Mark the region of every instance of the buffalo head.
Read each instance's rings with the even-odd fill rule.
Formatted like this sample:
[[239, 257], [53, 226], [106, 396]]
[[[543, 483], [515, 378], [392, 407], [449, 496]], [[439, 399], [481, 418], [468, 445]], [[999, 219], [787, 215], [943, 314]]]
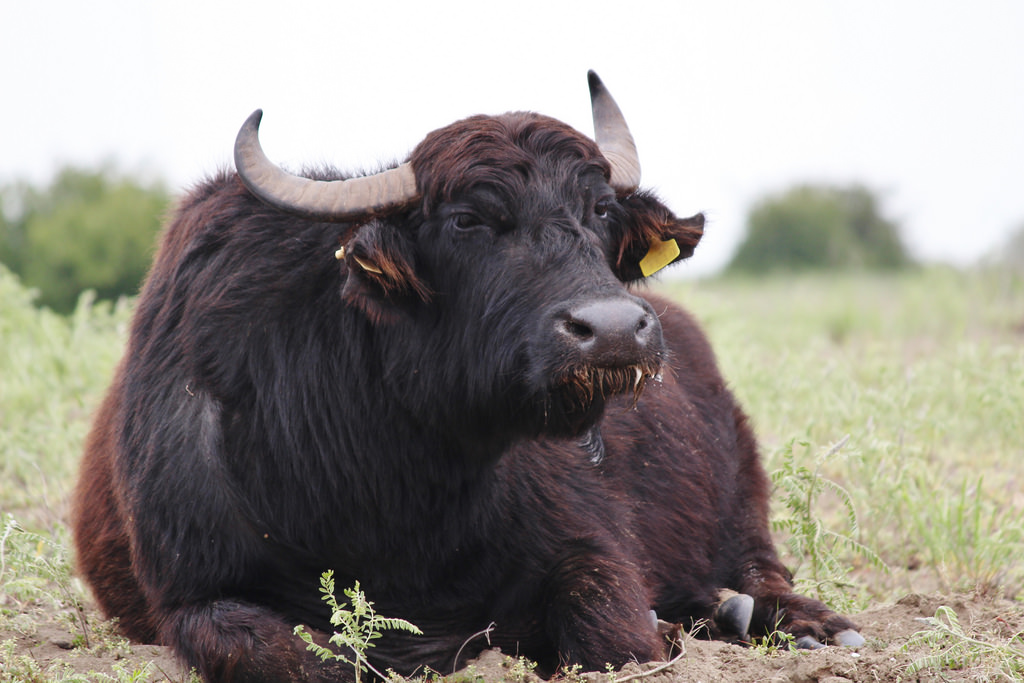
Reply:
[[[257, 140], [260, 111], [250, 117], [237, 136], [235, 157], [240, 177], [253, 194], [272, 206], [311, 220], [347, 224], [337, 254], [343, 274], [342, 297], [365, 317], [381, 358], [379, 374], [366, 380], [384, 382], [431, 431], [481, 443], [502, 444], [515, 437], [542, 434], [569, 436], [583, 434], [599, 419], [609, 398], [622, 394], [636, 396], [663, 365], [665, 349], [657, 313], [628, 287], [659, 267], [691, 255], [703, 232], [703, 215], [679, 219], [651, 194], [639, 190], [640, 167], [633, 139], [619, 108], [594, 72], [589, 75], [596, 136], [594, 141], [553, 118], [530, 113], [470, 117], [428, 134], [405, 163], [377, 175], [339, 180], [316, 180], [289, 175], [266, 160]], [[451, 400], [438, 403], [439, 387]]]

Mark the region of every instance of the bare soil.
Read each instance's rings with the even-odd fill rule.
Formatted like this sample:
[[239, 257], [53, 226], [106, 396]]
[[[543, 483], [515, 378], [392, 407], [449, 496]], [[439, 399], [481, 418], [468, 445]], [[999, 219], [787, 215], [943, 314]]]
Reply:
[[[1014, 673], [1002, 673], [992, 659], [961, 664], [959, 668], [928, 668], [908, 676], [908, 665], [937, 652], [925, 644], [905, 648], [914, 635], [930, 627], [924, 620], [935, 615], [939, 606], [948, 606], [956, 612], [965, 631], [981, 641], [1004, 645], [1024, 630], [1024, 603], [980, 595], [930, 595], [910, 594], [894, 603], [879, 605], [854, 616], [868, 642], [856, 649], [832, 647], [814, 651], [800, 651], [747, 647], [683, 636], [684, 654], [669, 666], [657, 663], [630, 665], [613, 674], [564, 674], [571, 683], [623, 683], [640, 679], [653, 683], [732, 681], [841, 683], [845, 682], [1014, 680]], [[167, 648], [130, 644], [108, 634], [94, 633], [92, 647], [73, 647], [81, 637], [59, 614], [27, 613], [7, 617], [0, 632], [0, 643], [4, 643], [1, 680], [49, 680], [91, 673], [90, 679], [107, 680], [99, 673], [130, 681], [126, 673], [148, 669], [150, 681], [189, 681], [189, 674], [175, 660]], [[457, 680], [479, 683], [540, 681], [512, 656], [489, 650], [453, 677]], [[38, 677], [31, 675], [32, 669], [44, 674]], [[95, 624], [99, 616], [90, 613]]]

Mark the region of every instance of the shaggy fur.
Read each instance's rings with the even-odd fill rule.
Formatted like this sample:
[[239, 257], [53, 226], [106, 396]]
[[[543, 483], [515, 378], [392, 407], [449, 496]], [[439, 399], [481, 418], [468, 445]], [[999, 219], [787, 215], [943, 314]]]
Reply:
[[[664, 656], [648, 611], [683, 624], [709, 617], [722, 587], [748, 593], [756, 599], [755, 628], [826, 638], [853, 625], [815, 601], [794, 594], [768, 533], [768, 485], [747, 420], [726, 388], [706, 339], [690, 316], [671, 303], [630, 291], [651, 238], [675, 238], [687, 258], [702, 235], [703, 216], [679, 219], [649, 193], [617, 198], [607, 184], [608, 166], [591, 140], [557, 121], [531, 113], [467, 119], [429, 135], [410, 157], [424, 197], [416, 207], [358, 225], [313, 223], [262, 205], [228, 172], [202, 183], [184, 198], [166, 231], [136, 309], [128, 347], [89, 438], [73, 503], [79, 567], [104, 610], [134, 640], [167, 644], [209, 681], [327, 681], [352, 676], [350, 671], [318, 661], [291, 632], [298, 622], [328, 634], [328, 613], [317, 590], [320, 572], [333, 568], [340, 587], [358, 580], [381, 614], [409, 619], [426, 635], [387, 634], [371, 652], [375, 665], [407, 674], [425, 665], [446, 673], [488, 645], [473, 635], [494, 622], [490, 643], [554, 667], [578, 663], [588, 670]], [[610, 302], [634, 308], [652, 333], [611, 367], [599, 365], [565, 326], [582, 307]]]

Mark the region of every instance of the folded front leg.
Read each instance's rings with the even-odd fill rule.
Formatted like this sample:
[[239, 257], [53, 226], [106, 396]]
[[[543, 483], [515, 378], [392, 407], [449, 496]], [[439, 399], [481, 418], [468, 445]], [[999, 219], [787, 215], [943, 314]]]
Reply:
[[646, 662], [665, 658], [665, 648], [657, 629], [657, 618], [651, 614], [651, 598], [637, 566], [619, 557], [598, 552], [593, 548], [583, 545], [568, 550], [549, 575], [545, 600], [547, 630], [557, 648], [560, 666], [579, 665], [588, 671], [604, 670], [609, 664], [617, 668], [630, 661]]
[[[351, 666], [335, 662], [324, 662], [307, 650], [304, 642], [293, 633], [293, 627], [270, 609], [240, 601], [219, 600], [166, 611], [161, 623], [161, 640], [172, 647], [185, 664], [196, 669], [203, 680], [227, 683], [281, 683], [299, 681], [312, 683], [354, 680], [354, 672]], [[324, 634], [315, 633], [316, 640], [326, 641]]]
[[796, 638], [798, 646], [805, 648], [814, 648], [829, 644], [843, 645], [857, 647], [865, 642], [858, 632], [858, 627], [849, 619], [834, 612], [822, 602], [794, 592], [788, 573], [779, 567], [750, 569], [740, 589], [754, 598], [754, 608], [751, 624], [751, 635], [767, 635], [777, 631], [788, 633]]

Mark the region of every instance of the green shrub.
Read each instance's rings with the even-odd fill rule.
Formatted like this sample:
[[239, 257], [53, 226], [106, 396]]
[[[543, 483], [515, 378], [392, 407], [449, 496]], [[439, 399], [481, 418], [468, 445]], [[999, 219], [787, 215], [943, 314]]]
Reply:
[[861, 186], [840, 187], [802, 184], [778, 195], [768, 196], [755, 205], [748, 217], [746, 236], [726, 269], [735, 272], [762, 273], [776, 270], [834, 269], [839, 268], [893, 269], [908, 265], [910, 260], [900, 239], [898, 225], [881, 215], [878, 200], [869, 190]]
[[159, 182], [147, 184], [119, 175], [109, 167], [93, 170], [66, 167], [45, 187], [39, 188], [21, 181], [0, 189], [0, 259], [28, 285], [39, 292], [38, 303], [65, 314], [73, 309], [81, 292], [87, 289], [95, 290], [99, 299], [110, 300], [136, 292], [148, 269], [158, 231], [170, 201], [169, 194]]

